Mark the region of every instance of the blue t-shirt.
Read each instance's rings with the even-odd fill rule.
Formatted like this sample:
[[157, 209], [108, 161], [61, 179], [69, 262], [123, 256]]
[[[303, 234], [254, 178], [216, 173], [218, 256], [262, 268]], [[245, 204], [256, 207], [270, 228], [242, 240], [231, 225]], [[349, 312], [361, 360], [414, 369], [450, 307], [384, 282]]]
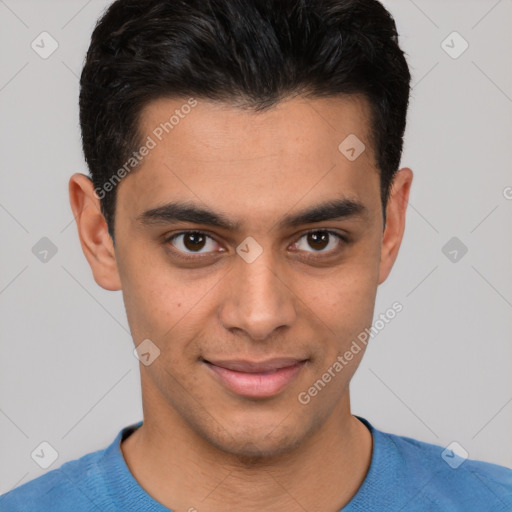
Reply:
[[[369, 429], [373, 438], [373, 447], [370, 468], [359, 490], [341, 511], [346, 512], [421, 512], [441, 511], [446, 512], [512, 512], [512, 469], [485, 462], [461, 458], [443, 447], [376, 430], [366, 419], [357, 416]], [[166, 512], [170, 510], [151, 497], [135, 480], [125, 462], [120, 447], [121, 441], [142, 425], [142, 421], [122, 429], [111, 444], [105, 449], [90, 453], [78, 459], [71, 461], [0, 496], [0, 512], [6, 512]]]

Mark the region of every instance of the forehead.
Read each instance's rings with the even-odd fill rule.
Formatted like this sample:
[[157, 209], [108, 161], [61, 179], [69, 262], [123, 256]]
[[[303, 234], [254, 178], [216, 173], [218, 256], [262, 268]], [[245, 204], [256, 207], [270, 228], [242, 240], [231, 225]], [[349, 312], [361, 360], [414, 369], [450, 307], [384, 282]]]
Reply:
[[[161, 146], [180, 146], [181, 156], [197, 157], [202, 153], [219, 152], [227, 159], [237, 159], [258, 158], [272, 156], [268, 150], [279, 146], [285, 152], [291, 148], [293, 153], [297, 151], [297, 142], [307, 143], [303, 150], [331, 150], [333, 142], [340, 141], [350, 134], [368, 142], [370, 138], [370, 105], [365, 97], [359, 94], [334, 97], [308, 99], [301, 96], [281, 101], [271, 108], [261, 111], [245, 108], [239, 108], [231, 104], [200, 99], [180, 98], [154, 100], [143, 108], [139, 117], [139, 127], [142, 134], [151, 136]], [[180, 145], [185, 138], [190, 144]]]
[[[139, 127], [143, 144], [151, 147], [135, 171], [122, 180], [118, 188], [118, 205], [134, 218], [144, 211], [177, 200], [206, 205], [213, 210], [220, 210], [239, 223], [251, 217], [263, 222], [271, 220], [289, 210], [340, 197], [347, 197], [367, 203], [379, 197], [379, 178], [370, 137], [370, 115], [368, 102], [359, 95], [339, 98], [307, 99], [300, 97], [279, 103], [269, 110], [258, 112], [238, 108], [232, 105], [196, 99], [194, 107], [189, 98], [159, 99], [148, 104], [141, 113]], [[346, 153], [347, 144], [358, 152], [365, 148], [354, 160], [353, 153]]]

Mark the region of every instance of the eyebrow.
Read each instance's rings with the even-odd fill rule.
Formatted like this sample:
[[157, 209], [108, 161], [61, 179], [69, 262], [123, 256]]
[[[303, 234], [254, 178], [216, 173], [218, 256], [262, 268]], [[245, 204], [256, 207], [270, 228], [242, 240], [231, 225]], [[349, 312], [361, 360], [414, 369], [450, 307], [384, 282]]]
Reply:
[[[170, 203], [145, 211], [137, 216], [137, 221], [145, 225], [166, 225], [181, 222], [186, 222], [220, 228], [229, 231], [235, 232], [240, 230], [241, 223], [231, 220], [223, 214], [189, 202], [170, 202]], [[352, 218], [365, 218], [368, 212], [366, 206], [358, 200], [347, 198], [341, 198], [318, 204], [293, 214], [288, 214], [277, 223], [280, 228], [295, 227], [305, 224]]]

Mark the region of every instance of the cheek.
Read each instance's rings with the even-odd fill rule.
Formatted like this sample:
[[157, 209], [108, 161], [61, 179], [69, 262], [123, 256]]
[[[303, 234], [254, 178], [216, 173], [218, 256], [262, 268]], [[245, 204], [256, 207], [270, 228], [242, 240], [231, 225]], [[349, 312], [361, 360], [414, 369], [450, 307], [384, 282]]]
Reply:
[[215, 285], [222, 276], [214, 274], [204, 277], [195, 276], [190, 272], [174, 269], [161, 258], [145, 263], [141, 257], [138, 263], [133, 262], [129, 269], [125, 268], [122, 278], [123, 284], [123, 296], [130, 327], [136, 341], [147, 338], [154, 339], [159, 346], [174, 350], [187, 341], [195, 339], [198, 331], [203, 327], [205, 318], [210, 314], [212, 299], [215, 295]]
[[135, 342], [142, 338], [156, 339], [175, 324], [179, 316], [183, 316], [185, 309], [185, 302], [182, 296], [183, 288], [172, 281], [169, 269], [160, 260], [151, 257], [151, 251], [142, 250], [138, 253], [132, 251], [129, 255], [122, 258], [118, 263], [122, 284], [123, 298], [129, 323]]
[[171, 285], [161, 277], [154, 279], [147, 275], [144, 280], [131, 282], [129, 287], [123, 288], [123, 294], [132, 332], [140, 336], [152, 338], [162, 341], [172, 335], [174, 326], [179, 325], [181, 331], [183, 328], [183, 322], [190, 311], [193, 297], [185, 296], [182, 289], [176, 286], [175, 282]]
[[333, 331], [340, 334], [345, 333], [371, 320], [377, 288], [378, 266], [370, 268], [365, 263], [342, 266], [328, 276], [319, 279], [309, 278], [300, 288], [299, 295], [306, 307], [315, 313], [317, 317], [321, 320]]

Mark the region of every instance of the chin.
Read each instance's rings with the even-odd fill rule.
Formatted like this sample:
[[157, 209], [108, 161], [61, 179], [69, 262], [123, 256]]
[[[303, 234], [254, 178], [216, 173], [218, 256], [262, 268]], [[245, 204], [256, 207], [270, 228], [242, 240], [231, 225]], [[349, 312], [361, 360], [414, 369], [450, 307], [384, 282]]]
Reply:
[[290, 429], [290, 425], [284, 423], [280, 425], [265, 425], [246, 427], [241, 427], [229, 431], [202, 433], [203, 437], [211, 444], [223, 452], [237, 458], [240, 464], [247, 466], [269, 462], [273, 459], [291, 452], [298, 448], [307, 436], [307, 432], [298, 432]]

